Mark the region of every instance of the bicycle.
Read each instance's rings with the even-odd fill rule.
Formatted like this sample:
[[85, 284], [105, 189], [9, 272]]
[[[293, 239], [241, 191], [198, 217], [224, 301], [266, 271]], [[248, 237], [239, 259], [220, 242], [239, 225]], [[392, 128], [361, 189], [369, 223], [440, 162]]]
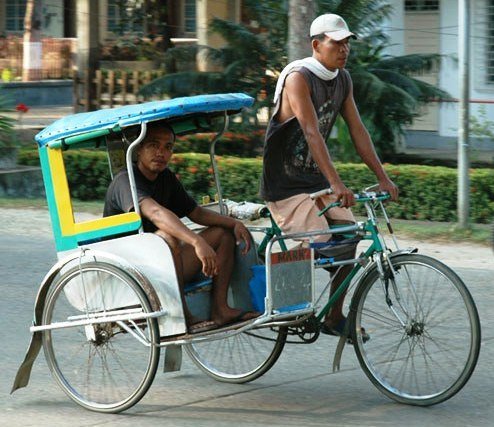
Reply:
[[[364, 372], [382, 393], [400, 402], [417, 405], [432, 405], [450, 398], [464, 386], [475, 368], [480, 348], [480, 325], [477, 310], [468, 289], [453, 271], [435, 259], [406, 250], [394, 250], [389, 249], [380, 228], [376, 210], [380, 208], [391, 236], [393, 231], [383, 203], [389, 196], [368, 191], [356, 196], [366, 209], [367, 220], [354, 225], [308, 233], [282, 234], [274, 222], [268, 227], [251, 227], [251, 232], [262, 232], [266, 238], [260, 244], [265, 264], [261, 266], [255, 247], [244, 257], [237, 252], [230, 288], [231, 306], [252, 311], [253, 303], [249, 290], [253, 268], [261, 271], [265, 284], [260, 317], [195, 334], [188, 334], [173, 259], [167, 243], [155, 234], [143, 232], [132, 168], [132, 152], [145, 136], [148, 122], [165, 120], [178, 135], [195, 132], [215, 132], [209, 153], [218, 196], [217, 209], [227, 214], [214, 153], [215, 144], [227, 128], [229, 116], [253, 104], [253, 99], [245, 94], [218, 94], [173, 99], [73, 115], [55, 122], [36, 136], [57, 253], [59, 259], [42, 280], [35, 302], [31, 341], [26, 356], [17, 373], [12, 391], [28, 385], [31, 369], [41, 347], [56, 382], [73, 401], [90, 410], [107, 413], [121, 412], [135, 405], [147, 392], [155, 377], [161, 349], [165, 349], [165, 371], [180, 370], [182, 347], [202, 370], [217, 380], [235, 383], [252, 381], [267, 372], [276, 362], [286, 343], [294, 338], [303, 343], [312, 343], [318, 338], [323, 318], [340, 294], [354, 286], [348, 319], [348, 333]], [[82, 147], [89, 149], [107, 148], [110, 175], [127, 163], [135, 212], [79, 222], [74, 219], [63, 157], [64, 150]], [[343, 235], [335, 248], [345, 244], [345, 238], [367, 240], [371, 245], [355, 259], [339, 260], [329, 248], [328, 256], [315, 256], [314, 235]], [[351, 273], [325, 305], [322, 300], [329, 285], [317, 296], [315, 290], [315, 268], [339, 268], [349, 264], [354, 266]], [[201, 278], [185, 288], [188, 307], [196, 317], [206, 318], [209, 314], [211, 280]], [[132, 142], [115, 139], [128, 126], [140, 126], [139, 136]], [[306, 238], [312, 244], [307, 248], [288, 248], [283, 246], [288, 240]], [[337, 369], [346, 336], [340, 338], [335, 361]], [[370, 340], [366, 341], [360, 333], [363, 326], [370, 333]]]
[[[337, 267], [353, 264], [353, 269], [327, 303], [310, 315], [287, 322], [265, 323], [263, 327], [270, 327], [276, 337], [267, 342], [266, 336], [256, 335], [256, 329], [230, 338], [228, 344], [218, 347], [207, 344], [192, 344], [188, 350], [196, 364], [208, 374], [221, 381], [240, 383], [250, 381], [265, 373], [276, 362], [289, 335], [298, 336], [301, 343], [312, 343], [318, 338], [322, 321], [338, 297], [348, 289], [360, 270], [365, 270], [357, 282], [350, 306], [347, 330], [362, 369], [377, 388], [389, 397], [402, 403], [424, 406], [440, 403], [452, 397], [466, 384], [476, 365], [480, 349], [480, 324], [476, 307], [468, 290], [462, 281], [450, 268], [433, 258], [417, 254], [415, 249], [399, 250], [383, 202], [390, 197], [386, 194], [365, 191], [355, 195], [356, 202], [365, 204], [368, 221], [334, 229], [287, 235], [281, 235], [270, 227], [252, 229], [267, 232], [260, 246], [266, 246], [267, 296], [266, 310], [272, 309], [273, 290], [270, 257], [273, 244], [280, 240], [307, 238], [324, 234], [339, 234], [351, 239], [356, 235], [371, 242], [367, 250], [355, 259], [336, 261], [331, 257], [322, 257], [313, 261], [315, 268]], [[233, 371], [244, 357], [240, 349], [247, 346], [260, 352], [264, 342], [267, 346], [259, 358], [263, 363], [241, 374]], [[376, 207], [380, 208], [397, 250], [391, 252], [379, 231], [376, 213]], [[235, 356], [233, 348], [239, 348], [236, 362], [228, 364], [233, 370], [225, 369], [226, 360], [213, 365], [208, 355], [201, 358], [201, 346], [211, 346], [202, 352], [216, 352], [216, 361], [221, 358], [220, 353], [225, 349], [225, 359], [230, 360]], [[336, 351], [334, 368], [338, 369], [342, 350], [347, 337], [343, 335]], [[364, 327], [371, 336], [369, 342], [361, 335]], [[329, 287], [329, 283], [317, 299], [318, 304]], [[321, 210], [321, 214], [340, 203], [334, 203]], [[348, 239], [334, 245], [346, 244]], [[312, 198], [328, 191], [324, 190]], [[249, 337], [253, 338], [248, 345]]]

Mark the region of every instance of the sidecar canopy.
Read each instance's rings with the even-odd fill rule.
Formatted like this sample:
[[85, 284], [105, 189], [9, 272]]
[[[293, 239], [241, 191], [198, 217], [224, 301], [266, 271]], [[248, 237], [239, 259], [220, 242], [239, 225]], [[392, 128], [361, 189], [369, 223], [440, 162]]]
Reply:
[[120, 131], [124, 128], [154, 121], [166, 119], [173, 128], [176, 134], [183, 134], [194, 131], [207, 130], [211, 128], [211, 119], [226, 114], [235, 114], [243, 108], [252, 106], [254, 98], [242, 93], [203, 95], [170, 99], [95, 111], [70, 115], [56, 121], [36, 135], [35, 139], [40, 147], [47, 145], [53, 148], [65, 148], [72, 144], [95, 139], [116, 132]]

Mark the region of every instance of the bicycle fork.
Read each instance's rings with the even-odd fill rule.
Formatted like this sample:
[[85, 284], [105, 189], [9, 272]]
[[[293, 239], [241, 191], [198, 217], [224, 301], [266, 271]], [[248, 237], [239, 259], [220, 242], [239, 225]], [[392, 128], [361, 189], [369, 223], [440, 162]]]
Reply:
[[[396, 272], [393, 267], [391, 260], [385, 253], [381, 253], [376, 259], [376, 263], [384, 293], [386, 302], [389, 308], [404, 329], [407, 323], [403, 320], [395, 308], [389, 292], [389, 282], [391, 281], [394, 296], [398, 304], [401, 308], [404, 313], [408, 313], [404, 306], [403, 308], [402, 299], [400, 293], [396, 284]], [[383, 258], [385, 258], [386, 268], [383, 265]]]

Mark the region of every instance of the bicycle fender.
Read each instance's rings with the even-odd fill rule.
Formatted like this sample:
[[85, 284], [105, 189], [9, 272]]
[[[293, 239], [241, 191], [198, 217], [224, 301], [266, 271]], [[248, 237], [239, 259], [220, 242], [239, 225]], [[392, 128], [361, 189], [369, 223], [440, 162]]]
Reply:
[[[10, 394], [11, 394], [20, 388], [26, 387], [29, 382], [32, 367], [38, 355], [42, 345], [42, 335], [41, 331], [33, 333], [33, 334], [24, 359], [17, 371]], [[38, 290], [34, 307], [33, 326], [39, 324], [42, 315], [47, 294], [50, 287], [54, 279], [64, 266], [68, 263], [78, 258], [79, 254], [73, 254], [73, 255], [55, 264], [44, 277]]]
[[333, 373], [338, 371], [340, 370], [340, 366], [341, 358], [344, 348], [345, 345], [347, 341], [348, 337], [342, 335], [339, 339], [335, 352], [334, 358], [333, 361]]

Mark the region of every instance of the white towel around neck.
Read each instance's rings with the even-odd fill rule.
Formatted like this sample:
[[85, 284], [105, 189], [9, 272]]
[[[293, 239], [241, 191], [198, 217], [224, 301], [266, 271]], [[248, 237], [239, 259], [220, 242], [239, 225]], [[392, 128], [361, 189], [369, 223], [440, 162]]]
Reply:
[[335, 72], [328, 69], [323, 65], [319, 61], [313, 57], [307, 57], [302, 59], [293, 61], [286, 66], [282, 71], [278, 79], [275, 91], [274, 98], [274, 103], [276, 104], [281, 93], [283, 89], [285, 80], [288, 74], [295, 68], [304, 67], [308, 69], [318, 77], [324, 80], [331, 80], [335, 78], [338, 74], [338, 68]]

